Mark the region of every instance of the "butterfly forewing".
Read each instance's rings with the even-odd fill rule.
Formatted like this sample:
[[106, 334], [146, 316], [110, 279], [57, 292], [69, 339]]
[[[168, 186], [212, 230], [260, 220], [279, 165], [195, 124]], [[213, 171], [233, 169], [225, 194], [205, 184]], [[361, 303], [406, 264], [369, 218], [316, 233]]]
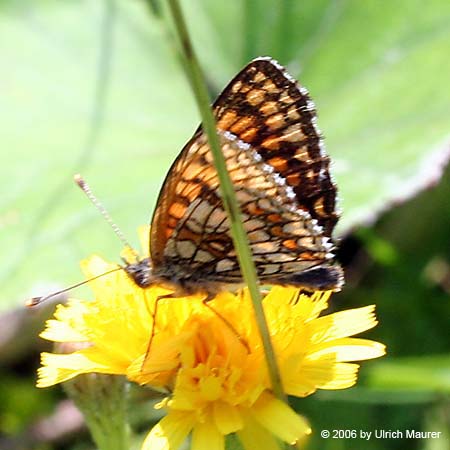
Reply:
[[256, 148], [262, 159], [279, 173], [293, 189], [299, 206], [310, 213], [311, 217], [316, 219], [323, 228], [325, 234], [330, 236], [338, 218], [336, 211], [336, 189], [329, 173], [329, 159], [324, 150], [322, 140], [316, 124], [316, 111], [306, 89], [302, 87], [280, 66], [273, 60], [266, 58], [259, 58], [248, 65], [230, 82], [216, 101], [214, 105], [218, 128], [233, 133], [240, 139]]
[[[241, 71], [220, 96], [214, 106], [222, 149], [242, 213], [244, 226], [248, 236], [259, 277], [262, 282], [338, 288], [341, 282], [341, 269], [331, 265], [332, 247], [328, 238], [337, 219], [334, 208], [336, 191], [328, 172], [329, 161], [322, 148], [320, 136], [314, 123], [315, 113], [306, 93], [273, 61], [261, 59], [254, 61]], [[151, 241], [152, 269], [156, 278], [166, 279], [188, 290], [216, 291], [219, 284], [239, 284], [242, 280], [231, 236], [229, 223], [220, 197], [219, 182], [206, 137], [200, 128], [174, 162], [163, 185], [152, 222]]]

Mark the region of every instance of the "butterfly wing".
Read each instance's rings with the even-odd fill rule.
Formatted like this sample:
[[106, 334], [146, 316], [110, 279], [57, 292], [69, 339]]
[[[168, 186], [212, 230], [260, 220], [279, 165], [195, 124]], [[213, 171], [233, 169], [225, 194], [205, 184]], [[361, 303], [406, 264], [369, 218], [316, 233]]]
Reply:
[[[260, 109], [248, 108], [249, 91], [244, 88], [246, 84], [260, 83], [260, 62], [264, 65], [266, 81], [275, 77], [274, 87], [280, 75], [287, 77], [275, 63], [267, 60], [258, 60], [249, 64], [230, 84], [216, 102], [215, 108], [222, 148], [243, 216], [244, 227], [247, 233], [260, 279], [268, 283], [305, 284], [319, 285], [319, 280], [327, 287], [336, 287], [341, 281], [340, 268], [332, 269], [329, 263], [332, 245], [323, 229], [325, 225], [332, 229], [332, 212], [325, 217], [324, 210], [317, 207], [319, 195], [327, 195], [316, 191], [325, 187], [326, 179], [331, 183], [327, 169], [328, 159], [323, 155], [314, 159], [306, 155], [308, 142], [301, 140], [294, 147], [292, 133], [298, 136], [303, 122], [297, 119], [277, 132]], [[206, 138], [200, 128], [174, 162], [163, 185], [152, 222], [151, 247], [153, 270], [155, 274], [183, 285], [192, 284], [197, 286], [203, 283], [240, 283], [241, 277], [231, 237], [229, 224], [219, 193], [219, 183]], [[300, 175], [307, 188], [306, 193], [313, 192], [312, 182], [316, 181], [314, 203], [312, 195], [302, 196], [292, 167], [300, 167], [291, 159], [302, 161]], [[281, 151], [267, 149], [267, 139], [276, 140]], [[279, 92], [277, 102], [282, 101], [283, 95]], [[314, 220], [309, 210], [313, 206]]]

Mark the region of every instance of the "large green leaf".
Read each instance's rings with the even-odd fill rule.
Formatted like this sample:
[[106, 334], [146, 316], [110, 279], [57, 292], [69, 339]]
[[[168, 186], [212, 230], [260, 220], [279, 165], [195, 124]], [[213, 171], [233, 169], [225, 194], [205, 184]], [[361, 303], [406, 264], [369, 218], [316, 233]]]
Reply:
[[[0, 171], [3, 181], [0, 218], [0, 242], [3, 257], [0, 272], [2, 306], [21, 301], [24, 297], [80, 280], [76, 262], [95, 251], [117, 261], [121, 245], [71, 182], [72, 173], [82, 170], [131, 241], [136, 243], [135, 228], [148, 221], [162, 180], [173, 158], [196, 127], [198, 116], [163, 19], [152, 15], [146, 2], [120, 0], [48, 1], [3, 1], [0, 6], [0, 48], [2, 100], [0, 104], [0, 128], [1, 144]], [[319, 123], [334, 163], [333, 171], [339, 185], [344, 212], [339, 226], [340, 233], [373, 216], [392, 202], [406, 197], [436, 178], [448, 152], [450, 129], [450, 90], [446, 87], [450, 78], [450, 4], [444, 0], [431, 0], [424, 5], [420, 0], [379, 1], [244, 1], [184, 0], [184, 5], [197, 49], [211, 85], [217, 91], [252, 57], [271, 53], [308, 87], [319, 109]]]

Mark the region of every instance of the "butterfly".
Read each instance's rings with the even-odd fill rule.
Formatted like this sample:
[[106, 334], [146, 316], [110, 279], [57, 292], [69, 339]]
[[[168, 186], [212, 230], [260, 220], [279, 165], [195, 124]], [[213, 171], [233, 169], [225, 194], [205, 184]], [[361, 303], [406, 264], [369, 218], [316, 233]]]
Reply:
[[[336, 187], [329, 173], [330, 160], [325, 152], [321, 136], [316, 124], [316, 112], [307, 90], [301, 86], [273, 58], [261, 57], [252, 61], [238, 73], [218, 97], [213, 106], [220, 143], [235, 190], [260, 283], [266, 285], [290, 285], [312, 290], [340, 290], [343, 283], [343, 270], [334, 260], [334, 246], [331, 235], [338, 218], [336, 207]], [[174, 290], [174, 296], [181, 294], [205, 293], [211, 297], [225, 289], [243, 286], [243, 281], [232, 240], [229, 221], [222, 202], [217, 174], [206, 136], [200, 126], [173, 163], [162, 186], [151, 223], [150, 240], [150, 257], [133, 263], [127, 263], [124, 268], [137, 285], [145, 288], [155, 283]]]

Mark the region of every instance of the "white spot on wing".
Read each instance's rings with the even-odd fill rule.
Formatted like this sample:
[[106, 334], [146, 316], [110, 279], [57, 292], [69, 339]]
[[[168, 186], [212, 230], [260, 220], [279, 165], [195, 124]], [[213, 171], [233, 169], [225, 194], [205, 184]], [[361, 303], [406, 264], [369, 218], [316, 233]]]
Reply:
[[231, 270], [234, 268], [235, 264], [232, 260], [226, 259], [222, 259], [224, 260], [220, 260], [216, 265], [216, 270], [217, 272], [221, 272]]
[[197, 248], [195, 244], [191, 241], [187, 240], [181, 240], [183, 241], [178, 241], [176, 242], [176, 246], [178, 253], [180, 257], [188, 259], [192, 257], [194, 254]]
[[257, 254], [261, 254], [274, 253], [278, 251], [279, 245], [277, 242], [269, 241], [266, 242], [258, 243], [251, 244], [251, 247], [252, 251], [255, 255]]
[[280, 268], [280, 265], [276, 264], [268, 264], [263, 266], [263, 270], [262, 274], [265, 275], [273, 274], [278, 272]]
[[205, 262], [209, 262], [215, 259], [213, 255], [210, 253], [206, 251], [199, 249], [198, 249], [195, 255], [194, 261], [203, 263]]

